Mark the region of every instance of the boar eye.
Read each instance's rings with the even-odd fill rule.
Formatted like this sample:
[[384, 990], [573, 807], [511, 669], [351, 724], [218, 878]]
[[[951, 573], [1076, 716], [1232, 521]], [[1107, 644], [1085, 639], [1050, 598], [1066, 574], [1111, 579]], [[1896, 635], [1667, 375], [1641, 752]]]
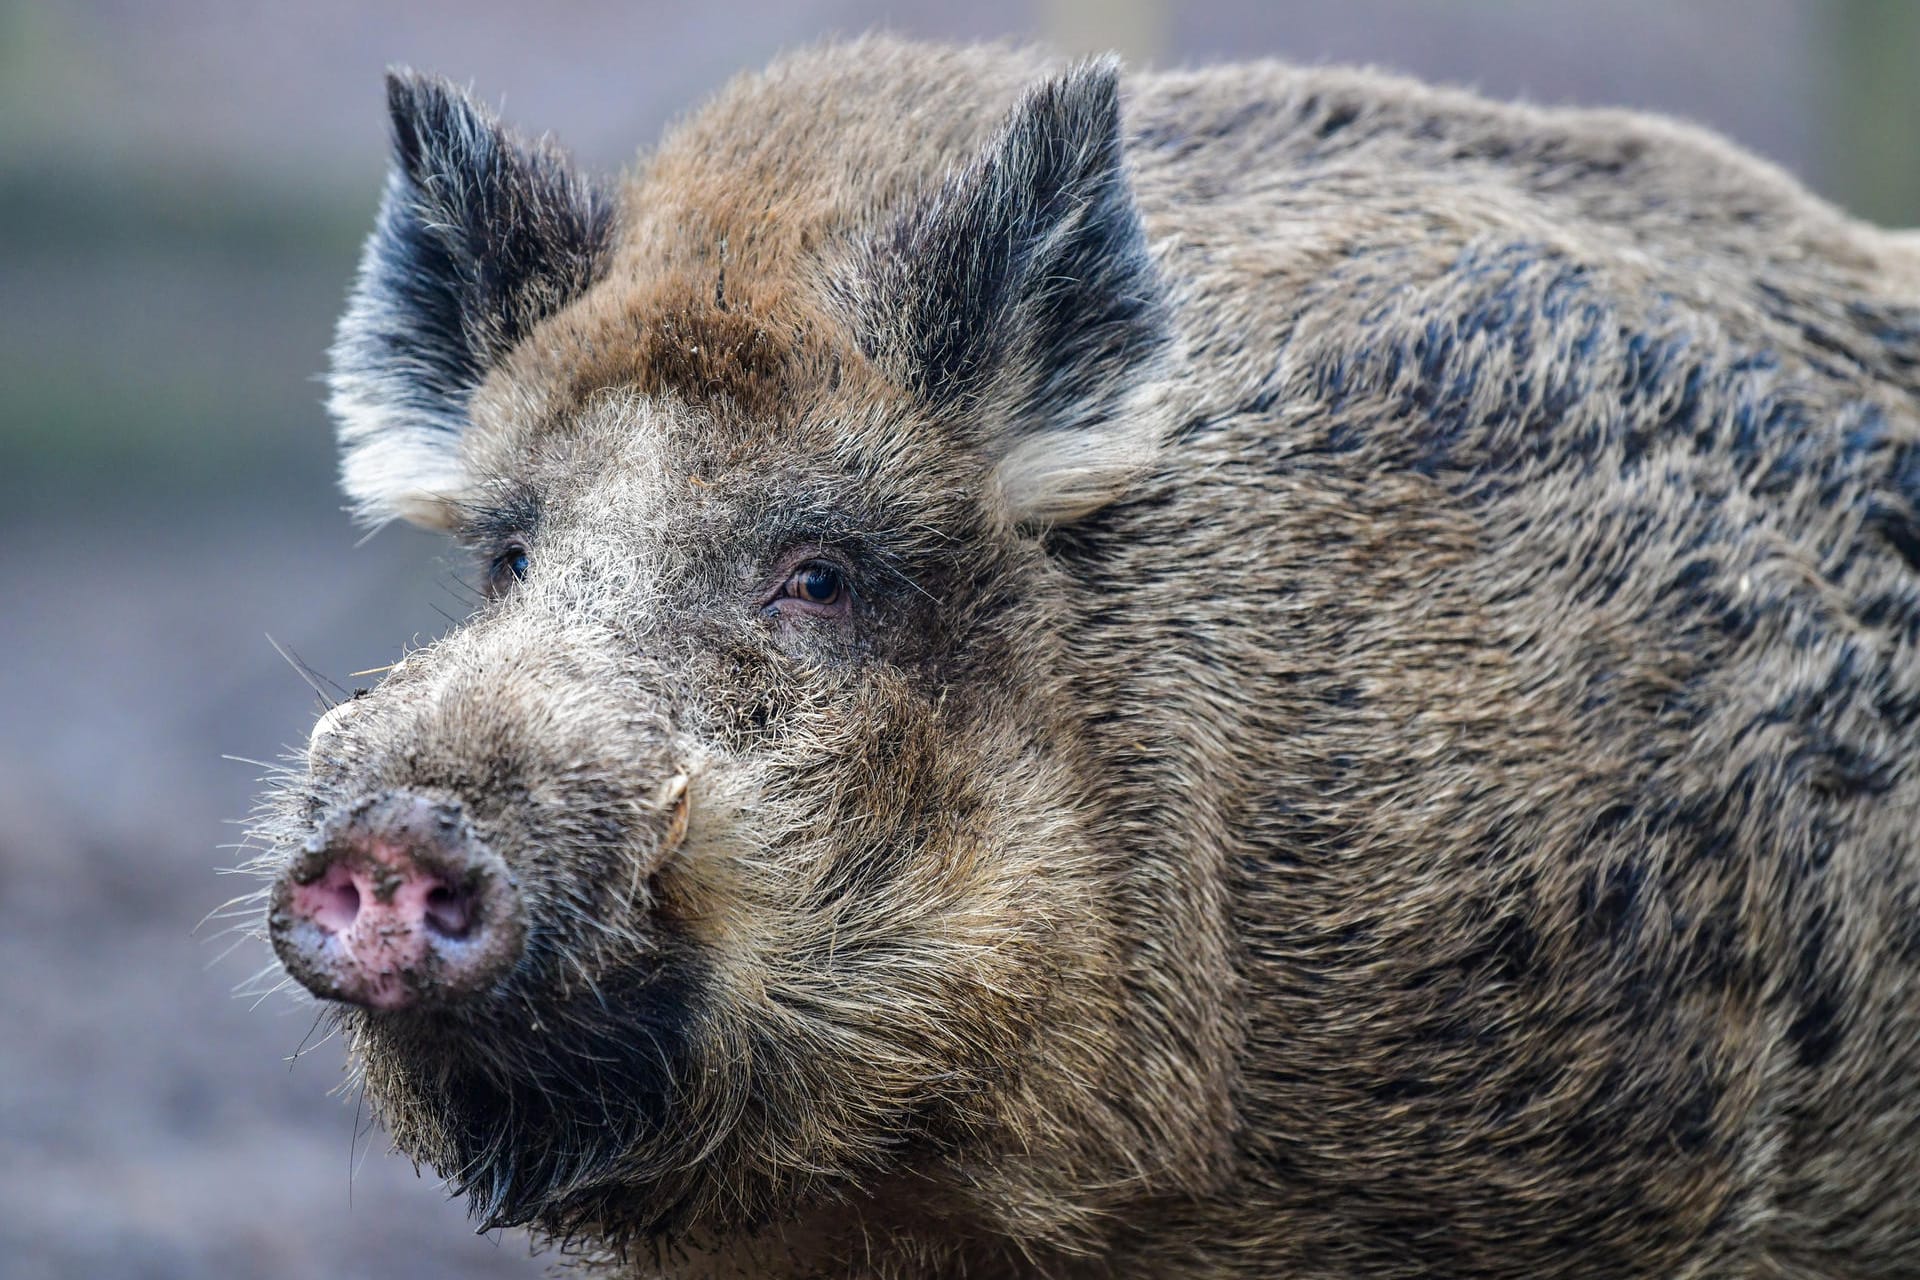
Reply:
[[839, 612], [844, 610], [848, 601], [848, 590], [843, 572], [832, 564], [813, 562], [801, 566], [791, 574], [782, 590], [781, 600], [793, 602], [808, 611], [827, 612]]
[[490, 595], [501, 594], [515, 583], [526, 578], [529, 568], [529, 553], [525, 545], [514, 541], [494, 557], [489, 567], [487, 587]]

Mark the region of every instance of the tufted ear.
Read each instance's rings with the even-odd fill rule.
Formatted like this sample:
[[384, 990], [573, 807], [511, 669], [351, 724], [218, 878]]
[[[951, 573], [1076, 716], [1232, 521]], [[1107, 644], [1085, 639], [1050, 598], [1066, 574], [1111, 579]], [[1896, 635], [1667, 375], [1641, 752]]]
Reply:
[[849, 289], [867, 353], [933, 411], [950, 421], [970, 421], [999, 459], [999, 486], [1016, 518], [1059, 522], [1101, 505], [1152, 453], [1154, 429], [1130, 409], [1167, 342], [1161, 294], [1124, 164], [1116, 61], [1101, 58], [1031, 87], [990, 144], [869, 244]]
[[586, 290], [603, 266], [612, 233], [612, 203], [572, 170], [565, 156], [551, 145], [518, 140], [460, 90], [437, 78], [396, 70], [386, 79], [395, 153], [375, 227], [364, 248], [356, 283], [331, 350], [329, 407], [338, 422], [343, 484], [359, 518], [372, 524], [396, 517], [440, 527], [454, 518], [448, 502], [466, 489], [459, 449], [470, 395], [492, 366], [539, 321]]

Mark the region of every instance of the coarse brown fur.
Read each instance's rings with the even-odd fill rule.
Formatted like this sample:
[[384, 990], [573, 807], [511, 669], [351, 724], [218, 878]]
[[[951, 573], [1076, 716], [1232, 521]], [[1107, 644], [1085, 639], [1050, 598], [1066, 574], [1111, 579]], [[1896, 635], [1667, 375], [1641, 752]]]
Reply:
[[[640, 1276], [1855, 1277], [1916, 1275], [1920, 1213], [1920, 250], [1830, 209], [1770, 167], [1701, 132], [1640, 115], [1505, 106], [1372, 73], [1257, 65], [1119, 78], [1106, 66], [870, 40], [799, 54], [732, 86], [675, 131], [610, 198], [431, 80], [394, 82], [401, 159], [335, 358], [349, 488], [365, 515], [453, 527], [489, 562], [524, 546], [526, 575], [335, 718], [261, 826], [273, 875], [327, 815], [389, 788], [458, 803], [519, 878], [531, 921], [523, 960], [485, 997], [415, 1013], [343, 1012], [355, 1063], [400, 1148], [448, 1175], [482, 1219], [569, 1238]], [[843, 614], [786, 607], [780, 583], [823, 560], [852, 584]], [[683, 839], [660, 786], [691, 778]]]

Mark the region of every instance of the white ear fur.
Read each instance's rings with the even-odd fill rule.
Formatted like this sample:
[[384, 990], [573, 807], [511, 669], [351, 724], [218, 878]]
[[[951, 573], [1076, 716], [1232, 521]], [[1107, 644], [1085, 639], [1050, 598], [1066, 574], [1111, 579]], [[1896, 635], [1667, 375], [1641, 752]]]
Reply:
[[1110, 501], [1152, 462], [1161, 432], [1163, 392], [1154, 390], [1172, 342], [1165, 303], [1127, 171], [1118, 63], [1104, 58], [1076, 65], [1030, 86], [994, 137], [875, 236], [842, 287], [868, 354], [937, 418], [957, 424], [997, 458], [993, 480], [1005, 513], [1017, 524], [1058, 524], [1081, 517]]
[[[445, 375], [420, 358], [409, 358], [398, 339], [421, 327], [395, 300], [392, 279], [409, 277], [410, 267], [388, 237], [377, 233], [365, 245], [355, 287], [332, 350], [327, 407], [335, 421], [340, 453], [340, 479], [358, 521], [371, 526], [396, 518], [431, 528], [446, 528], [454, 519], [448, 499], [458, 499], [469, 483], [458, 454], [467, 419], [460, 401], [444, 389]], [[383, 220], [404, 191], [396, 174], [391, 180]]]
[[442, 80], [397, 70], [387, 80], [396, 155], [375, 224], [361, 258], [356, 283], [332, 346], [329, 407], [338, 425], [342, 481], [359, 520], [370, 525], [396, 518], [439, 529], [450, 526], [471, 484], [462, 455], [470, 399], [491, 368], [538, 323], [588, 289], [604, 262], [612, 236], [613, 204], [597, 187], [574, 172], [562, 153], [548, 142], [522, 142], [465, 93]]
[[1101, 423], [1050, 430], [1018, 438], [994, 467], [992, 481], [1007, 519], [1019, 525], [1058, 525], [1073, 522], [1114, 501], [1156, 462], [1172, 422], [1167, 382], [1156, 380], [1134, 390], [1121, 401], [1114, 416]]
[[442, 427], [417, 425], [396, 419], [385, 402], [371, 402], [350, 379], [337, 386], [328, 403], [338, 423], [338, 436], [342, 449], [341, 484], [362, 523], [377, 524], [395, 517], [428, 529], [450, 529], [457, 521], [457, 507], [471, 483], [459, 455], [458, 435]]
[[1120, 429], [1051, 431], [1021, 440], [999, 462], [993, 475], [1004, 509], [1015, 524], [1061, 524], [1074, 521], [1113, 501], [1135, 478], [1149, 467], [1157, 452], [1155, 440], [1147, 433]]

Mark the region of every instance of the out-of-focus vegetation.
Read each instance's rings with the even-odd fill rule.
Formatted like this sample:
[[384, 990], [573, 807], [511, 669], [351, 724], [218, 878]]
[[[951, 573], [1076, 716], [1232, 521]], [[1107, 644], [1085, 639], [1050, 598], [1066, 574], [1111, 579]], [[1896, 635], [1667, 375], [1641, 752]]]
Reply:
[[295, 201], [283, 190], [176, 172], [122, 174], [44, 162], [0, 170], [0, 242], [11, 247], [0, 263], [0, 384], [5, 390], [6, 487], [15, 502], [67, 502], [67, 495], [101, 489], [130, 502], [149, 494], [164, 501], [218, 501], [222, 487], [296, 484], [301, 471], [330, 466], [317, 382], [328, 331], [367, 212], [364, 200]]
[[1823, 14], [1828, 35], [1825, 67], [1825, 153], [1820, 167], [1828, 188], [1841, 203], [1863, 217], [1889, 225], [1920, 224], [1920, 75], [1916, 75], [1916, 56], [1920, 54], [1920, 5], [1904, 0], [1834, 0]]

